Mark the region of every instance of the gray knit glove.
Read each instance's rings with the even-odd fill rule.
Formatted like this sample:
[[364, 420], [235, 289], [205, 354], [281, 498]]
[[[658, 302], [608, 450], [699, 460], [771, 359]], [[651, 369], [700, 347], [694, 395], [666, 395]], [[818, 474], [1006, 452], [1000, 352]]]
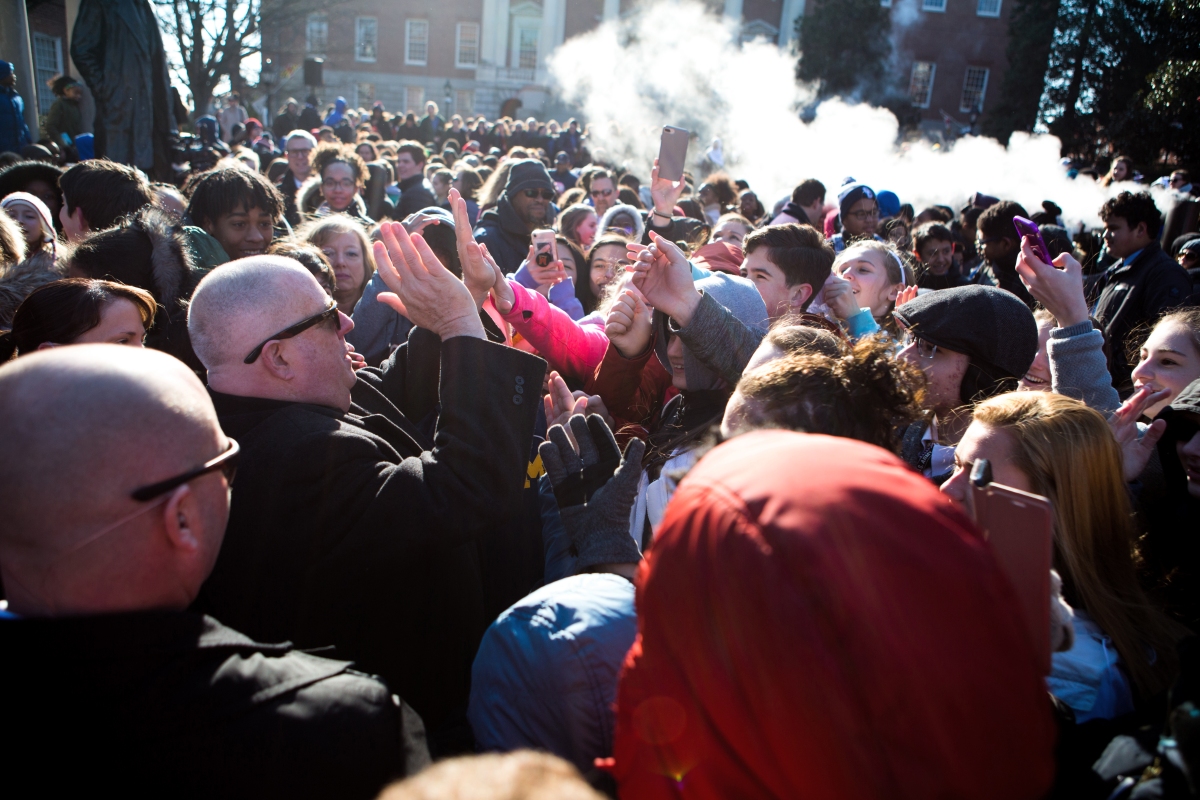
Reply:
[[568, 421], [574, 444], [562, 425], [553, 425], [548, 432], [548, 440], [539, 445], [539, 453], [558, 501], [565, 529], [571, 538], [578, 571], [600, 564], [635, 563], [642, 557], [629, 531], [630, 512], [637, 495], [645, 444], [639, 439], [630, 440], [622, 459], [612, 432], [598, 415], [574, 415]]

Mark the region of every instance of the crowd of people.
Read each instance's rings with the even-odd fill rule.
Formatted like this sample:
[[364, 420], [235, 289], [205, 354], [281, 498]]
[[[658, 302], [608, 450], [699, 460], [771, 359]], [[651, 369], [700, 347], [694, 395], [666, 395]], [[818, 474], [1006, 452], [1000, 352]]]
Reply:
[[[1052, 200], [1032, 212], [1014, 200], [975, 193], [962, 208], [914, 206], [855, 177], [834, 188], [804, 178], [787, 197], [760, 196], [712, 146], [678, 181], [660, 175], [659, 164], [609, 164], [580, 124], [405, 114], [287, 101], [269, 130], [231, 98], [215, 117], [202, 117], [176, 183], [152, 183], [139, 169], [44, 143], [0, 156], [0, 560], [1, 616], [11, 772], [32, 780], [48, 741], [75, 763], [55, 786], [206, 796], [445, 798], [873, 797], [1068, 798], [1191, 796], [1200, 672], [1200, 324], [1200, 236], [1186, 172], [1170, 180], [1179, 201], [1167, 215], [1116, 158], [1101, 231], [1068, 230]], [[1030, 631], [1012, 580], [974, 520], [972, 472], [986, 460], [994, 483], [1048, 499], [1054, 513], [1048, 643]], [[1038, 223], [1048, 254], [1013, 225], [1018, 216]]]

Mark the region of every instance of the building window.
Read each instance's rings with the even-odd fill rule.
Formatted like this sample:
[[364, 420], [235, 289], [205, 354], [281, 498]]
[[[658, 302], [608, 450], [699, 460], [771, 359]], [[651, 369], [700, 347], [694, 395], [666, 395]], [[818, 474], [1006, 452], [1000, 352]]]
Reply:
[[405, 87], [405, 96], [404, 107], [407, 112], [411, 112], [415, 114], [419, 117], [424, 114], [424, 87], [416, 86]]
[[478, 60], [480, 26], [475, 23], [458, 23], [456, 31], [456, 43], [455, 62], [457, 68], [469, 68], [477, 66]]
[[978, 0], [977, 7], [977, 15], [987, 17], [999, 17], [1001, 6], [1001, 0]]
[[936, 64], [931, 62], [915, 61], [912, 68], [910, 83], [910, 94], [912, 98], [912, 102], [915, 107], [925, 108], [929, 107], [936, 68]]
[[375, 85], [371, 83], [363, 83], [355, 84], [355, 90], [356, 94], [354, 106], [361, 107], [370, 108], [373, 104], [375, 100]]
[[366, 62], [375, 62], [377, 57], [377, 19], [372, 17], [360, 17], [356, 19], [355, 61]]
[[457, 113], [465, 117], [474, 114], [474, 91], [469, 89], [456, 90], [455, 99], [455, 109]]
[[425, 66], [427, 63], [429, 26], [427, 21], [410, 19], [406, 21], [405, 63], [409, 65]]
[[989, 73], [989, 69], [976, 67], [967, 67], [965, 75], [960, 105], [960, 112], [982, 111]]
[[328, 19], [325, 13], [308, 14], [306, 32], [306, 52], [310, 55], [322, 56], [326, 53], [328, 36]]
[[922, 7], [924, 11], [939, 12], [945, 12], [946, 8], [946, 0], [923, 0], [923, 4]]
[[62, 40], [58, 37], [52, 37], [39, 33], [33, 33], [32, 41], [36, 78], [36, 92], [39, 114], [47, 114], [55, 99], [47, 84], [56, 76], [63, 73], [62, 56]]
[[536, 69], [538, 65], [538, 43], [540, 32], [539, 28], [529, 27], [520, 27], [518, 31], [518, 39], [517, 68], [522, 69]]

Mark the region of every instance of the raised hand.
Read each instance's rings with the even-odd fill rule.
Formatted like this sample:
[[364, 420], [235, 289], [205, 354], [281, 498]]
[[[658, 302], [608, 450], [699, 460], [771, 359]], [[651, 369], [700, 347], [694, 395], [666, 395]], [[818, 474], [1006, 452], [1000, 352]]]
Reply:
[[613, 346], [626, 358], [634, 358], [644, 353], [649, 346], [653, 336], [652, 311], [645, 302], [640, 292], [636, 288], [630, 287], [623, 290], [609, 312], [605, 326], [605, 332]]
[[650, 193], [653, 201], [653, 210], [657, 211], [660, 216], [671, 217], [674, 209], [685, 187], [685, 182], [681, 180], [676, 182], [659, 177], [659, 160], [655, 158], [651, 173]]
[[568, 277], [564, 266], [560, 260], [551, 262], [544, 267], [537, 264], [535, 258], [535, 247], [531, 243], [526, 261], [526, 266], [530, 275], [538, 285], [537, 291], [547, 297], [549, 289]]
[[548, 382], [548, 392], [543, 399], [547, 424], [548, 428], [555, 425], [565, 425], [572, 416], [585, 414], [588, 404], [588, 398], [581, 393], [577, 395], [572, 393], [562, 378], [556, 371], [551, 371]]
[[853, 293], [853, 286], [846, 280], [837, 275], [831, 275], [824, 285], [823, 290], [824, 302], [837, 317], [843, 321], [860, 311], [857, 299]]
[[1123, 472], [1126, 483], [1136, 480], [1144, 469], [1167, 427], [1166, 420], [1155, 420], [1140, 437], [1137, 422], [1146, 409], [1163, 400], [1169, 395], [1170, 389], [1165, 389], [1154, 392], [1149, 385], [1143, 385], [1120, 406], [1107, 420], [1122, 453]]
[[402, 223], [406, 231], [410, 236], [417, 233], [421, 233], [426, 227], [432, 224], [440, 224], [441, 220], [439, 216], [427, 214], [421, 211], [409, 215]]
[[365, 360], [364, 356], [354, 351], [352, 345], [348, 342], [344, 342], [346, 351], [351, 360], [352, 368], [357, 371], [368, 366]]
[[485, 244], [479, 244], [485, 262], [492, 268], [493, 278], [493, 284], [489, 291], [496, 309], [502, 314], [507, 314], [511, 311], [515, 303], [515, 295], [504, 274]]
[[634, 273], [633, 282], [649, 305], [671, 316], [681, 326], [687, 325], [701, 298], [695, 287], [690, 265], [682, 251], [671, 241], [651, 231], [652, 245], [646, 246], [632, 243], [628, 245], [629, 256], [634, 262], [627, 270]]
[[914, 285], [907, 286], [899, 291], [895, 304], [896, 307], [901, 306], [917, 297], [919, 293], [919, 288]]
[[381, 278], [391, 291], [378, 294], [378, 299], [403, 314], [416, 325], [431, 331], [444, 340], [456, 336], [470, 336], [483, 339], [486, 335], [478, 314], [478, 306], [466, 286], [443, 266], [420, 234], [410, 237], [401, 223], [382, 223], [380, 227], [381, 241], [374, 243], [373, 251]]
[[495, 281], [495, 277], [491, 267], [485, 260], [482, 254], [480, 245], [474, 241], [465, 199], [461, 197], [457, 190], [452, 188], [448, 194], [455, 223], [456, 245], [463, 274], [463, 281], [475, 301], [477, 309], [481, 307]]
[[1020, 254], [1016, 264], [1016, 270], [1032, 296], [1042, 304], [1055, 318], [1059, 327], [1068, 327], [1089, 320], [1089, 311], [1083, 287], [1082, 267], [1074, 257], [1064, 252], [1054, 259], [1053, 265], [1047, 264], [1036, 255], [1031, 247], [1029, 237], [1023, 237]]

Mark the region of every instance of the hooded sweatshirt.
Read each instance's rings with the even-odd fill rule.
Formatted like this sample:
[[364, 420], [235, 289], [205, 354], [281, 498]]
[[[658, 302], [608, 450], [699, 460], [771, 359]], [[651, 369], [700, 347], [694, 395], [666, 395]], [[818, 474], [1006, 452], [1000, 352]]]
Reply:
[[710, 452], [683, 481], [636, 581], [637, 636], [619, 682], [613, 770], [621, 798], [783, 798], [860, 800], [949, 797], [982, 800], [1044, 797], [1053, 782], [1056, 731], [1032, 642], [1015, 608], [1019, 602], [988, 547], [969, 520], [898, 459], [878, 447], [847, 439], [780, 431], [746, 433]]

